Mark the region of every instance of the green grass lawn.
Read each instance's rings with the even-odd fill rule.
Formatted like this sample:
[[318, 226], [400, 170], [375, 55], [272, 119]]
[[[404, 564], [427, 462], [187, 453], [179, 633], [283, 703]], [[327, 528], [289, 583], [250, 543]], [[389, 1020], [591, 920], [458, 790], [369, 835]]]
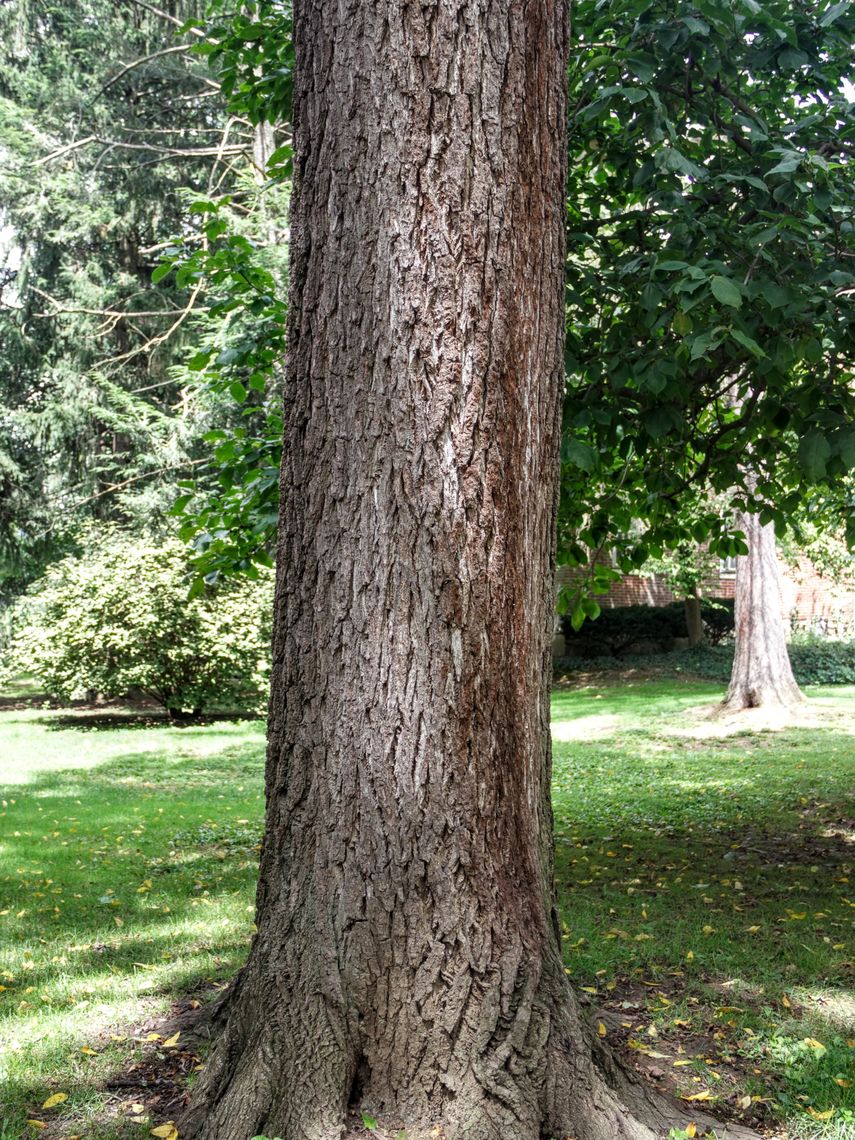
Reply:
[[[720, 737], [684, 734], [698, 720], [694, 709], [721, 694], [708, 684], [655, 680], [560, 691], [554, 695], [557, 879], [562, 902], [567, 969], [581, 988], [599, 1031], [646, 1069], [649, 1079], [678, 1095], [699, 1098], [709, 1112], [743, 1119], [792, 1138], [855, 1139], [855, 689], [820, 693], [828, 726]], [[242, 962], [252, 933], [254, 882], [262, 809], [263, 725], [253, 721], [177, 727], [132, 716], [33, 709], [0, 712], [0, 1137], [105, 1138], [143, 1136], [175, 1114], [169, 1095], [146, 1083], [158, 1064], [194, 1070], [197, 1057], [157, 1035], [158, 1021], [180, 998], [209, 996]], [[67, 1095], [51, 1109], [41, 1107], [54, 1093]]]
[[791, 1137], [853, 1140], [855, 1126], [855, 689], [814, 691], [829, 726], [715, 736], [684, 734], [699, 723], [695, 706], [714, 702], [722, 692], [705, 684], [649, 681], [560, 692], [554, 695], [556, 862], [568, 968], [601, 1013], [601, 1032], [632, 1051], [658, 1084], [681, 1096], [703, 1098], [712, 1114], [728, 1115]]

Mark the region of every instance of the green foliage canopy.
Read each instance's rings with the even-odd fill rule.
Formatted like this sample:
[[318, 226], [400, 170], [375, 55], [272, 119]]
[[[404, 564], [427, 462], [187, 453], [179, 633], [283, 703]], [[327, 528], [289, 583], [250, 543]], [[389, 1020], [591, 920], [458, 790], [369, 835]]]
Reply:
[[[709, 541], [714, 554], [732, 555], [745, 548], [733, 528], [731, 506], [748, 505], [783, 530], [810, 488], [825, 488], [829, 510], [843, 509], [838, 481], [855, 462], [855, 401], [851, 381], [855, 185], [852, 174], [855, 120], [848, 94], [855, 20], [848, 4], [744, 0], [637, 0], [620, 6], [584, 0], [574, 6], [568, 194], [567, 379], [559, 550], [565, 562], [587, 561], [589, 548], [615, 547], [622, 570], [633, 569], [679, 543]], [[289, 5], [267, 0], [229, 20], [225, 3], [213, 5], [204, 50], [229, 78], [231, 109], [257, 123], [273, 108], [281, 120], [289, 114], [292, 64]], [[276, 467], [277, 444], [272, 432], [254, 436], [252, 462], [229, 469], [244, 447], [240, 436], [216, 440], [230, 494], [247, 486], [252, 509], [241, 516], [242, 538], [230, 549], [235, 513], [197, 512], [203, 544], [202, 569], [230, 571], [268, 541], [275, 517], [276, 485], [257, 476]], [[290, 174], [290, 152], [283, 146], [274, 165], [282, 178]], [[181, 502], [186, 534], [194, 529], [192, 495]], [[746, 487], [744, 463], [749, 453], [758, 484]]]
[[[561, 532], [565, 558], [582, 562], [588, 547], [616, 544], [625, 570], [681, 541], [710, 539], [716, 554], [738, 553], [729, 507], [747, 505], [784, 530], [810, 487], [827, 487], [831, 509], [844, 509], [836, 488], [855, 461], [855, 394], [852, 383], [855, 273], [855, 115], [850, 101], [855, 13], [850, 4], [743, 0], [636, 0], [620, 6], [584, 0], [574, 6], [568, 209], [569, 230], [567, 372]], [[728, 510], [715, 509], [708, 490], [727, 493]], [[745, 483], [748, 457], [757, 489]]]
[[210, 449], [205, 432], [234, 426], [233, 397], [196, 384], [194, 375], [175, 366], [194, 341], [209, 334], [211, 324], [197, 276], [167, 277], [157, 269], [165, 248], [177, 233], [193, 252], [208, 244], [207, 217], [187, 209], [201, 195], [219, 200], [238, 195], [237, 211], [257, 192], [253, 125], [227, 114], [217, 71], [191, 49], [202, 37], [192, 23], [205, 13], [205, 0], [173, 0], [158, 6], [127, 0], [75, 0], [59, 5], [42, 0], [12, 0], [0, 7], [0, 264], [0, 404], [0, 591], [14, 594], [53, 558], [73, 546], [79, 525], [92, 517], [140, 530], [164, 514], [176, 496], [175, 480], [205, 466]]

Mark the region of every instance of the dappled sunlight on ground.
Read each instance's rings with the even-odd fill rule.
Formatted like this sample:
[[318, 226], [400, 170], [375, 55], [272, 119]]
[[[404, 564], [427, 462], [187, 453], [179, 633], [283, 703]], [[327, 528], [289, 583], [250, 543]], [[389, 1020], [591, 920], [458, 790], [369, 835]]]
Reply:
[[[776, 732], [690, 735], [697, 707], [712, 707], [721, 691], [706, 683], [634, 683], [556, 692], [553, 703], [556, 870], [567, 971], [612, 1045], [651, 1082], [679, 1096], [699, 1098], [711, 1114], [745, 1122], [786, 1140], [855, 1140], [855, 1036], [855, 754], [850, 733], [854, 694], [822, 693], [823, 721]], [[263, 811], [263, 724], [243, 722], [178, 727], [113, 713], [106, 717], [18, 709], [0, 711], [0, 761], [14, 776], [0, 792], [0, 1044], [3, 1053], [5, 1140], [34, 1135], [109, 1140], [142, 1135], [174, 1115], [197, 1059], [192, 1046], [162, 1047], [175, 1011], [208, 1000], [242, 963], [253, 935], [254, 888]], [[69, 1095], [58, 1109], [41, 1111], [42, 1102], [59, 1090]], [[48, 1124], [36, 1133], [28, 1118]]]
[[835, 703], [818, 698], [810, 698], [804, 702], [791, 708], [769, 707], [745, 709], [737, 712], [723, 711], [719, 705], [701, 705], [686, 710], [682, 722], [662, 730], [667, 734], [698, 739], [710, 739], [764, 732], [779, 732], [791, 729], [834, 729], [855, 736], [855, 701], [849, 711]]
[[616, 715], [603, 713], [579, 717], [572, 720], [559, 720], [552, 723], [551, 729], [553, 739], [557, 741], [584, 740], [600, 739], [613, 735], [618, 729], [620, 722]]

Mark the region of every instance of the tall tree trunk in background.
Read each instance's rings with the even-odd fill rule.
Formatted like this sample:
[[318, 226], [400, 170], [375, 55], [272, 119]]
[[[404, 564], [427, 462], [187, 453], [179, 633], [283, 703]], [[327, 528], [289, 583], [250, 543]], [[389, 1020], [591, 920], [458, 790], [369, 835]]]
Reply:
[[667, 1133], [666, 1113], [625, 1080], [618, 1096], [600, 1074], [565, 977], [554, 908], [549, 723], [550, 646], [564, 320], [565, 5], [562, 0], [441, 0], [430, 6], [350, 2], [296, 7], [295, 154], [290, 345], [264, 838], [255, 941], [230, 1003], [228, 1022], [194, 1093], [181, 1137], [240, 1140], [260, 1134], [292, 1140], [336, 1140], [350, 1103], [406, 1131], [407, 1140], [540, 1140], [541, 1136], [649, 1140]]
[[689, 647], [694, 647], [703, 643], [704, 639], [704, 628], [700, 597], [695, 589], [692, 594], [688, 595], [684, 600]]
[[737, 559], [735, 599], [735, 654], [730, 684], [723, 707], [732, 710], [769, 706], [792, 707], [804, 699], [794, 677], [788, 655], [782, 609], [782, 585], [773, 524], [762, 526], [758, 516], [744, 513], [739, 516], [738, 525], [746, 535], [748, 554]]

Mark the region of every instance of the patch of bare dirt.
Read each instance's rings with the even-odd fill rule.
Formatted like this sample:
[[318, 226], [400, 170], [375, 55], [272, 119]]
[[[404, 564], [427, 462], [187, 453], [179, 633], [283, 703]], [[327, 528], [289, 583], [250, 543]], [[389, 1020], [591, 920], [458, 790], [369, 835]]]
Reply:
[[696, 706], [687, 710], [679, 723], [664, 730], [665, 735], [699, 739], [724, 738], [738, 734], [780, 731], [793, 728], [835, 728], [855, 735], [855, 718], [832, 703], [813, 698], [788, 709], [775, 706], [732, 711], [723, 709], [720, 704]]
[[[739, 1053], [735, 1023], [727, 1016], [738, 996], [722, 992], [722, 1005], [701, 1028], [675, 1016], [660, 1029], [653, 1025], [652, 1013], [680, 1003], [684, 981], [677, 971], [673, 977], [655, 983], [626, 978], [618, 979], [612, 988], [595, 995], [579, 994], [595, 1033], [616, 1051], [626, 1067], [635, 1071], [661, 1093], [681, 1103], [688, 1112], [697, 1104], [698, 1137], [706, 1135], [701, 1123], [711, 1114], [726, 1124], [751, 1128], [771, 1140], [784, 1136], [773, 1129], [765, 1100], [746, 1102], [737, 1089], [746, 1078], [759, 1072]], [[195, 996], [187, 996], [176, 1002], [167, 1013], [147, 1018], [129, 1032], [129, 1038], [139, 1046], [124, 1068], [113, 1074], [102, 1086], [108, 1097], [104, 1123], [126, 1120], [150, 1129], [171, 1123], [178, 1125], [188, 1103], [190, 1079], [203, 1065], [222, 987], [211, 987]], [[376, 1121], [357, 1110], [349, 1111], [344, 1140], [398, 1140], [403, 1125], [387, 1119]], [[51, 1125], [39, 1134], [47, 1140], [69, 1136], [67, 1119], [59, 1133]], [[448, 1140], [441, 1128], [436, 1130], [431, 1140]], [[714, 1088], [714, 1095], [689, 1099]]]
[[[684, 995], [682, 978], [674, 976], [655, 983], [626, 978], [618, 979], [612, 990], [588, 998], [591, 1018], [597, 1031], [628, 1065], [660, 1092], [688, 1108], [696, 1104], [699, 1119], [710, 1114], [725, 1124], [749, 1128], [769, 1138], [784, 1136], [774, 1125], [768, 1106], [771, 1097], [748, 1097], [741, 1091], [746, 1081], [756, 1080], [761, 1071], [740, 1051], [738, 1026], [731, 1013], [736, 1012], [735, 996], [723, 994], [721, 1006], [708, 1013], [706, 1021], [699, 1025], [697, 1017], [668, 1016], [668, 1011], [679, 1004]], [[688, 1005], [699, 1004], [698, 999], [689, 998]]]

